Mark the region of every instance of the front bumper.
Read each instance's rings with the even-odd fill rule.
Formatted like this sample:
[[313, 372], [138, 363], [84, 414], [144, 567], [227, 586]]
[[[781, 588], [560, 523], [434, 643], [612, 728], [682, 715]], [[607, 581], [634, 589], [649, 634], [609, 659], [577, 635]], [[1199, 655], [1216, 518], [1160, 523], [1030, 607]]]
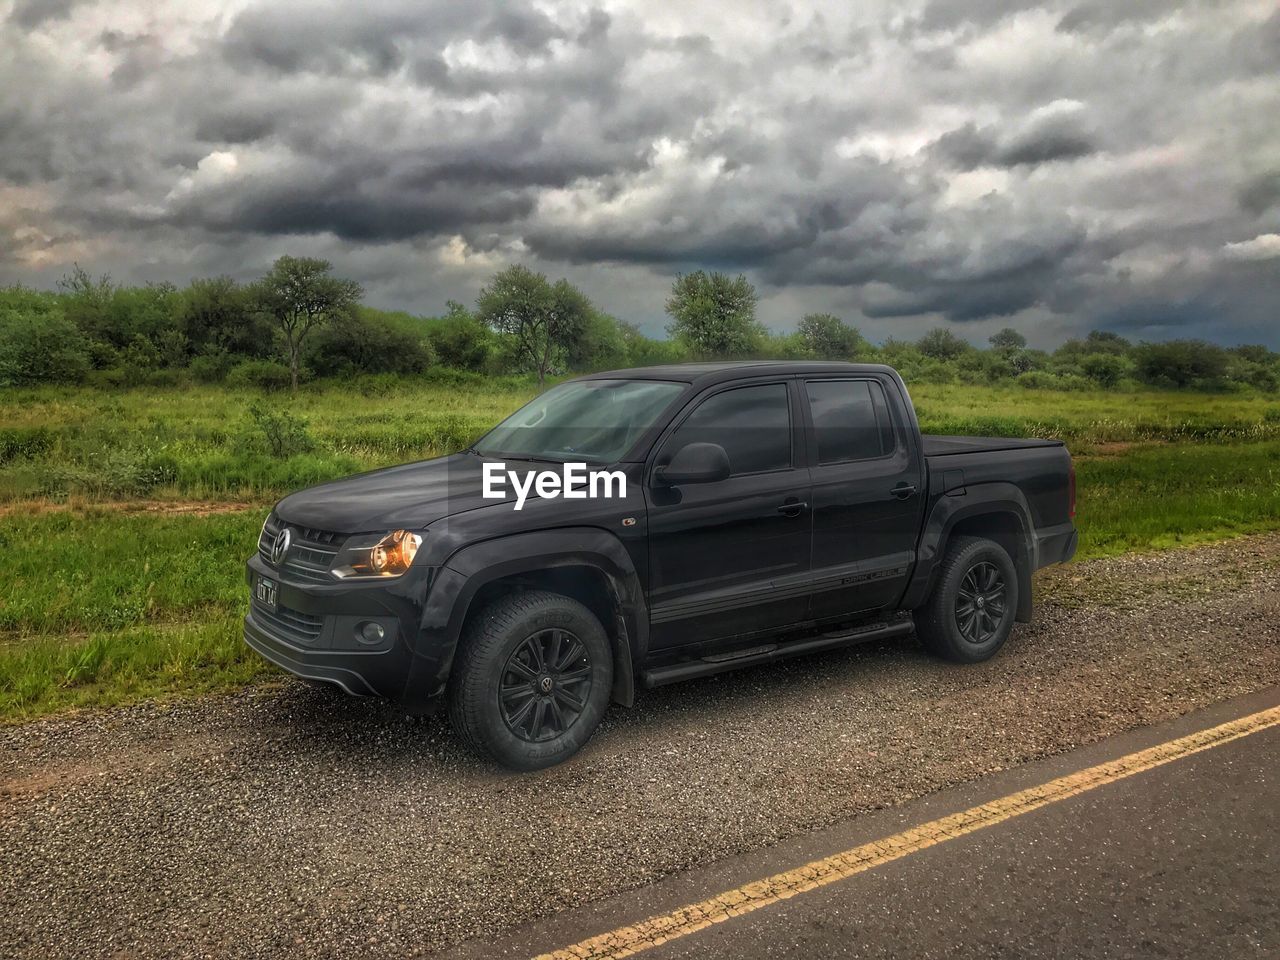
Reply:
[[[423, 603], [430, 586], [430, 570], [413, 570], [392, 582], [376, 582], [317, 584], [288, 579], [256, 555], [247, 562], [246, 575], [252, 598], [257, 581], [263, 577], [276, 583], [276, 606], [274, 611], [253, 597], [244, 621], [244, 641], [267, 660], [300, 677], [332, 683], [353, 695], [372, 695], [403, 701], [418, 699], [418, 689], [440, 659], [438, 638], [421, 629]], [[374, 622], [382, 628], [382, 638], [373, 644], [361, 639], [363, 625]], [[440, 684], [424, 684], [432, 689]]]

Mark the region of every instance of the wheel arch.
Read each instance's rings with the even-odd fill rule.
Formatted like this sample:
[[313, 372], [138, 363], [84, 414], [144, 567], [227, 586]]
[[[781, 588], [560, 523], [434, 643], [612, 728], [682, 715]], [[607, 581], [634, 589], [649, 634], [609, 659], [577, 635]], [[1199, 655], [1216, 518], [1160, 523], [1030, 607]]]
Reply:
[[442, 692], [452, 665], [453, 656], [468, 618], [493, 599], [513, 590], [539, 589], [566, 595], [584, 604], [599, 619], [609, 638], [614, 660], [613, 700], [629, 707], [634, 701], [636, 661], [648, 647], [648, 619], [639, 579], [629, 553], [619, 539], [606, 531], [585, 527], [530, 532], [493, 539], [462, 548], [449, 558], [441, 569], [424, 610], [422, 628], [445, 647], [445, 656], [437, 663], [433, 692]]
[[1034, 527], [1025, 497], [1015, 485], [1006, 483], [970, 485], [961, 496], [945, 495], [939, 499], [925, 523], [920, 540], [917, 563], [901, 604], [902, 608], [913, 609], [924, 604], [933, 590], [941, 562], [955, 536], [975, 536], [995, 541], [1008, 553], [1013, 562], [1018, 582], [1017, 622], [1029, 622], [1033, 608], [1031, 574], [1035, 567]]

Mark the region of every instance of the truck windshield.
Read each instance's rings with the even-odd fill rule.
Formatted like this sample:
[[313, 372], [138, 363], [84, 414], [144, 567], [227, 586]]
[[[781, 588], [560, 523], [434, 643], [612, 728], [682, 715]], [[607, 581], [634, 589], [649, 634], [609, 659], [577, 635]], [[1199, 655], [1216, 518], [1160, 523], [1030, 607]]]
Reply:
[[605, 463], [618, 461], [684, 389], [684, 383], [643, 380], [586, 380], [560, 384], [539, 396], [495, 427], [471, 448], [482, 456], [498, 458]]

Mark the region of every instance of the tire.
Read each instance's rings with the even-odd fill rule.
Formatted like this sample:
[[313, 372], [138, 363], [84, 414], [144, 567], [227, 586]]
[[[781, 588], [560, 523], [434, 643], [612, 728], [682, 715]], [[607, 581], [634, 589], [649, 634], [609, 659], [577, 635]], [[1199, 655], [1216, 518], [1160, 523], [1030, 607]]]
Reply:
[[564, 596], [540, 591], [513, 593], [489, 603], [468, 621], [450, 680], [449, 709], [451, 724], [462, 740], [473, 750], [509, 768], [525, 771], [553, 766], [576, 753], [590, 738], [607, 708], [611, 695], [613, 667], [610, 643], [600, 622], [582, 603]]
[[962, 536], [953, 540], [944, 558], [933, 593], [916, 616], [916, 633], [928, 651], [950, 661], [964, 663], [982, 662], [994, 656], [1004, 644], [1012, 630], [1019, 599], [1017, 574], [1011, 558], [1001, 546], [987, 539]]

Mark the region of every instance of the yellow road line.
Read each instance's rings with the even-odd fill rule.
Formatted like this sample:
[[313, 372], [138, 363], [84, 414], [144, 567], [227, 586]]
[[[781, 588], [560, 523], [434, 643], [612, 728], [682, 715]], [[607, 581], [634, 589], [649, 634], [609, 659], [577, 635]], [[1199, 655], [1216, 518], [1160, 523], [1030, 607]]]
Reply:
[[536, 960], [613, 960], [631, 955], [890, 862], [926, 848], [974, 832], [1105, 785], [1280, 724], [1280, 705], [1073, 773], [911, 829], [730, 890], [709, 899], [605, 933], [541, 956]]

